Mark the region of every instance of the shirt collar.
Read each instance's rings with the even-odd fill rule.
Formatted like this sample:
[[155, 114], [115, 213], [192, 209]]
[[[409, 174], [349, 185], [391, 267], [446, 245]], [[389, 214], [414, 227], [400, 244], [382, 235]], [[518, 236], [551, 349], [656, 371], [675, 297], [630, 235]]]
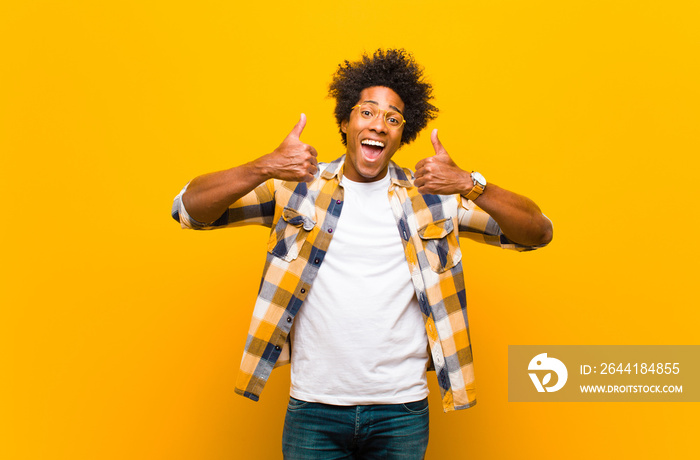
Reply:
[[[388, 166], [388, 171], [392, 184], [398, 185], [404, 187], [414, 187], [409, 178], [404, 170], [391, 160]], [[343, 166], [344, 168], [345, 154], [337, 159], [329, 163], [321, 175], [321, 177], [327, 180], [337, 177], [338, 181], [342, 180]]]

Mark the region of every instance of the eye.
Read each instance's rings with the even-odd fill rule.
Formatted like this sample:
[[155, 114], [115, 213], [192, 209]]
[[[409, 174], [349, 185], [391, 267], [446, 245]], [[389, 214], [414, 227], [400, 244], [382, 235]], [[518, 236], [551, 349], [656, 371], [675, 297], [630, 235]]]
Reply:
[[360, 111], [361, 115], [365, 118], [373, 118], [373, 114], [371, 110], [365, 109], [364, 109]]
[[392, 126], [397, 126], [401, 125], [402, 121], [402, 119], [398, 116], [391, 114], [389, 116], [388, 114], [386, 119], [388, 124]]

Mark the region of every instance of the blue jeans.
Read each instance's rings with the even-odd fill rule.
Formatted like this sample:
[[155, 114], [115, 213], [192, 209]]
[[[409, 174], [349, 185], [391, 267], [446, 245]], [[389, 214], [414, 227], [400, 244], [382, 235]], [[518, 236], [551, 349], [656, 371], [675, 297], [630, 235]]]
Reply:
[[284, 424], [283, 439], [283, 453], [286, 460], [386, 459], [393, 460], [416, 460], [423, 459], [427, 448], [429, 433], [428, 399], [402, 404], [365, 405], [355, 406], [337, 406], [301, 401], [290, 397]]

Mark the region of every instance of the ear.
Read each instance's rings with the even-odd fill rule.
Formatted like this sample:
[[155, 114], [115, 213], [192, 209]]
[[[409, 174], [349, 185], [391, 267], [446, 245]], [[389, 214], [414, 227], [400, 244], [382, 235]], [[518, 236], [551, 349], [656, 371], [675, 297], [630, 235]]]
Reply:
[[346, 134], [347, 134], [347, 127], [349, 122], [347, 121], [349, 120], [343, 120], [340, 125], [341, 129], [342, 132]]

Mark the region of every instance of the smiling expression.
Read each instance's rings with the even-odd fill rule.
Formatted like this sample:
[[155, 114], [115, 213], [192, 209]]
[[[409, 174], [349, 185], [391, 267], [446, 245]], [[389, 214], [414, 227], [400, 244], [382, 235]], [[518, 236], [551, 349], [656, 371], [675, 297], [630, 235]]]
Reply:
[[384, 116], [385, 111], [396, 111], [403, 114], [404, 110], [404, 104], [400, 97], [391, 88], [376, 86], [367, 88], [361, 92], [358, 104], [366, 102], [374, 102], [382, 111], [381, 115], [369, 120], [359, 115], [359, 108], [353, 109], [348, 120], [341, 122], [341, 129], [347, 136], [347, 146], [344, 171], [344, 175], [349, 179], [358, 182], [371, 182], [383, 178], [386, 174], [390, 160], [394, 154], [399, 149], [404, 126], [397, 129], [389, 129], [385, 123]]

